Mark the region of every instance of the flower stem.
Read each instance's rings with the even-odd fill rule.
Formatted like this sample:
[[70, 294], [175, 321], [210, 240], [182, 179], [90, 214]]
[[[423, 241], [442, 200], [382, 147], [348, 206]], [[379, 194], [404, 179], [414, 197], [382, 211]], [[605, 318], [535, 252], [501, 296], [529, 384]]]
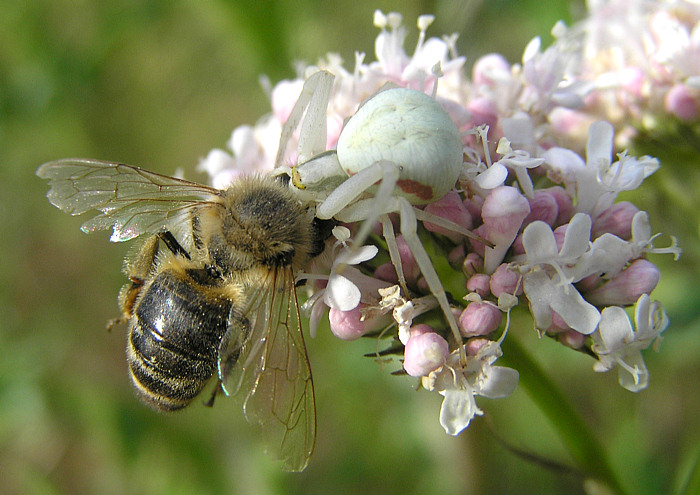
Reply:
[[578, 413], [555, 384], [549, 378], [521, 345], [513, 337], [504, 341], [504, 356], [500, 359], [520, 371], [520, 384], [524, 387], [531, 398], [551, 422], [565, 446], [581, 471], [603, 483], [614, 493], [623, 495], [627, 493], [623, 488], [608, 461], [607, 456], [602, 446]]

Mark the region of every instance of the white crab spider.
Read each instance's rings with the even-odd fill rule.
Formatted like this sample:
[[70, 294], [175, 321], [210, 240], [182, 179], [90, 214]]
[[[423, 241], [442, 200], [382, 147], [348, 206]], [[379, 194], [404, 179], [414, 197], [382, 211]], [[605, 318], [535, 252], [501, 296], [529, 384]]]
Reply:
[[[375, 221], [380, 220], [391, 259], [396, 269], [402, 289], [407, 290], [392, 226], [387, 213], [399, 212], [401, 232], [413, 254], [431, 292], [441, 307], [457, 342], [462, 340], [443, 287], [428, 255], [417, 234], [417, 220], [428, 221], [469, 236], [473, 234], [457, 224], [426, 213], [412, 206], [438, 200], [454, 187], [463, 167], [463, 146], [459, 132], [447, 113], [434, 98], [419, 91], [403, 88], [385, 89], [367, 100], [346, 124], [341, 132], [336, 150], [325, 151], [327, 108], [332, 90], [334, 75], [320, 70], [306, 80], [300, 96], [282, 130], [277, 160], [279, 166], [293, 132], [301, 124], [298, 145], [298, 164], [292, 171], [292, 183], [300, 197], [319, 202], [315, 215], [321, 219], [334, 218], [343, 222], [364, 222], [355, 239], [355, 246], [361, 245]], [[373, 197], [366, 199], [360, 197], [377, 184]]]

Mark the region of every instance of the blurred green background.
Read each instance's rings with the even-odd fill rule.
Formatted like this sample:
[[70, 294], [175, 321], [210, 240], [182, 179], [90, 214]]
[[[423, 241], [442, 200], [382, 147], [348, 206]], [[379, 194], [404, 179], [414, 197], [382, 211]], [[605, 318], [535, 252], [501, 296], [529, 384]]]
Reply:
[[[46, 185], [33, 172], [44, 161], [73, 156], [122, 161], [171, 175], [180, 166], [190, 179], [205, 180], [193, 167], [213, 147], [223, 147], [235, 126], [253, 122], [270, 109], [257, 77], [266, 73], [273, 82], [294, 76], [293, 60], [315, 61], [327, 52], [338, 52], [352, 68], [355, 50], [374, 56], [373, 10], [400, 11], [409, 30], [406, 48], [410, 53], [416, 40], [415, 19], [424, 12], [438, 15], [428, 35], [460, 33], [459, 50], [472, 61], [481, 54], [498, 51], [517, 62], [526, 43], [536, 34], [549, 41], [549, 30], [558, 18], [571, 22], [582, 14], [582, 2], [510, 1], [437, 2], [433, 1], [277, 2], [271, 1], [5, 0], [0, 3], [0, 287], [0, 494], [109, 494], [320, 493], [405, 494], [582, 493], [581, 480], [572, 474], [554, 471], [515, 455], [498, 443], [491, 429], [516, 447], [568, 464], [566, 450], [521, 387], [508, 399], [478, 402], [487, 413], [456, 438], [446, 436], [438, 423], [439, 395], [415, 391], [416, 382], [389, 374], [400, 366], [394, 363], [383, 368], [362, 355], [374, 351], [375, 341], [341, 342], [325, 331], [308, 343], [316, 384], [319, 433], [315, 455], [305, 473], [288, 475], [264, 455], [255, 430], [247, 425], [236, 402], [222, 399], [213, 410], [196, 405], [176, 415], [158, 415], [140, 404], [133, 395], [126, 375], [124, 328], [107, 333], [104, 322], [117, 314], [116, 295], [123, 281], [119, 268], [127, 246], [109, 244], [107, 234], [82, 235], [79, 221], [51, 207], [45, 199]], [[657, 255], [664, 276], [654, 296], [665, 304], [672, 320], [659, 354], [645, 353], [652, 379], [648, 390], [636, 395], [619, 388], [616, 373], [593, 374], [591, 359], [536, 337], [526, 319], [516, 335], [570, 398], [608, 450], [612, 462], [632, 494], [670, 493], [677, 488], [700, 439], [698, 284], [698, 214], [691, 218], [672, 207], [673, 195], [662, 187], [675, 172], [662, 168], [635, 199], [650, 212], [655, 230], [679, 234], [687, 255], [675, 264]]]

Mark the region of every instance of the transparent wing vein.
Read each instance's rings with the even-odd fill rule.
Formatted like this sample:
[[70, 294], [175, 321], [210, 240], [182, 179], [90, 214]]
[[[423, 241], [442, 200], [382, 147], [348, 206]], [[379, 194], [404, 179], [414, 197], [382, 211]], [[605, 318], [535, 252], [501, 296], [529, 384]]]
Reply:
[[164, 229], [177, 230], [188, 224], [190, 211], [200, 205], [216, 203], [220, 192], [216, 189], [192, 182], [151, 172], [124, 164], [84, 159], [65, 159], [44, 164], [37, 171], [38, 176], [49, 180], [50, 188], [47, 197], [53, 205], [76, 216], [95, 209], [101, 213], [85, 222], [81, 228], [86, 232], [113, 228], [113, 234], [111, 240], [115, 242], [128, 240], [143, 234], [157, 232]]
[[[284, 462], [285, 470], [300, 471], [306, 467], [314, 447], [316, 426], [313, 383], [300, 323], [298, 307], [291, 270], [284, 269], [270, 272], [268, 279], [256, 290], [251, 292], [246, 314], [250, 325], [250, 331], [243, 344], [232, 342], [224, 354], [239, 353], [237, 363], [225, 379], [226, 388], [242, 397], [245, 416], [249, 422], [260, 424], [268, 451]], [[222, 362], [227, 361], [223, 355]]]

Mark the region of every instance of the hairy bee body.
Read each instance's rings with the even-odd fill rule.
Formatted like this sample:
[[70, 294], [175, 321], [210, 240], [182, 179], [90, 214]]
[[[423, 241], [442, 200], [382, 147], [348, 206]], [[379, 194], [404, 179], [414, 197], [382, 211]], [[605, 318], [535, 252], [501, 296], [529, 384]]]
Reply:
[[198, 396], [214, 376], [217, 382], [208, 405], [218, 392], [241, 395], [246, 419], [261, 426], [270, 451], [284, 462], [284, 468], [296, 472], [305, 468], [314, 448], [316, 427], [313, 383], [302, 332], [294, 279], [324, 248], [333, 222], [316, 219], [312, 210], [298, 200], [283, 181], [269, 177], [242, 177], [223, 190], [121, 164], [81, 159], [69, 159], [43, 164], [36, 174], [50, 181], [49, 201], [72, 215], [94, 210], [101, 212], [81, 225], [84, 232], [112, 228], [112, 242], [126, 241], [138, 237], [145, 239], [133, 256], [126, 259], [124, 270], [129, 280], [118, 295], [122, 317], [112, 322], [127, 322], [128, 328], [126, 351], [130, 378], [140, 399], [161, 412], [184, 408]]
[[[217, 370], [222, 338], [228, 332], [243, 341], [249, 332], [247, 320], [243, 314], [247, 294], [273, 270], [290, 268], [295, 264], [301, 266], [318, 253], [322, 244], [318, 231], [299, 204], [281, 184], [271, 179], [244, 178], [223, 192], [220, 202], [198, 208], [192, 212], [193, 253], [187, 252], [171, 234], [157, 235], [147, 240], [135, 258], [125, 270], [132, 282], [124, 287], [120, 301], [124, 319], [128, 321], [127, 358], [131, 380], [138, 395], [145, 403], [159, 410], [170, 411], [186, 407], [202, 390]], [[227, 355], [228, 366], [235, 364], [236, 354]]]
[[[143, 288], [128, 323], [127, 359], [131, 379], [135, 389], [144, 402], [160, 410], [175, 410], [185, 407], [199, 394], [216, 371], [218, 352], [222, 337], [229, 327], [229, 316], [235, 301], [222, 294], [216, 285], [208, 286], [196, 281], [185, 271], [169, 268], [158, 272]], [[242, 323], [240, 332], [246, 331]]]

